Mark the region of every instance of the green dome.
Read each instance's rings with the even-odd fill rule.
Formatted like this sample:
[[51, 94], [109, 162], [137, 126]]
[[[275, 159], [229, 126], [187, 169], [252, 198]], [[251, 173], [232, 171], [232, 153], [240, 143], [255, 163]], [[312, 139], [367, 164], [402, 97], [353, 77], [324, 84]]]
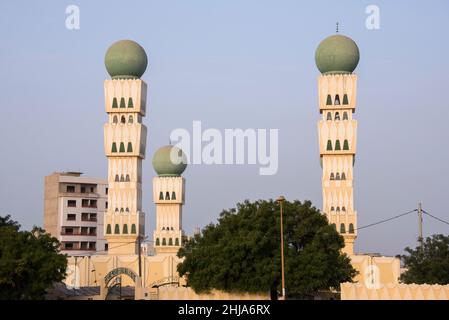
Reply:
[[133, 79], [140, 78], [146, 70], [148, 61], [145, 51], [138, 43], [130, 40], [121, 40], [112, 44], [108, 49], [105, 56], [105, 66], [112, 79]]
[[337, 34], [338, 35], [329, 36], [320, 43], [315, 53], [315, 57], [316, 65], [322, 74], [339, 74], [352, 73], [356, 68], [360, 58], [358, 46], [351, 38]]
[[[187, 160], [185, 155], [182, 150], [176, 147], [171, 145], [167, 145], [160, 148], [154, 154], [152, 162], [154, 169], [159, 176], [179, 176], [183, 173], [187, 166]], [[171, 160], [171, 155], [173, 155], [173, 163]]]

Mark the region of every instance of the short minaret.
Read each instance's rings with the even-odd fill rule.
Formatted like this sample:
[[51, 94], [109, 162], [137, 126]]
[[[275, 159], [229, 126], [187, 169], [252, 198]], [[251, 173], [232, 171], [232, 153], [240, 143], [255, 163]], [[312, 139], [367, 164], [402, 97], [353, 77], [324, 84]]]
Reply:
[[147, 67], [147, 56], [143, 48], [134, 41], [123, 40], [115, 43], [108, 49], [105, 58], [106, 68], [112, 79], [104, 81], [105, 101], [106, 111], [108, 115], [108, 122], [104, 126], [104, 142], [105, 152], [108, 159], [108, 204], [107, 211], [104, 217], [104, 232], [108, 245], [108, 253], [112, 255], [132, 255], [138, 253], [138, 237], [144, 236], [144, 214], [142, 210], [142, 161], [145, 156], [147, 129], [142, 120], [145, 115], [147, 86], [145, 82], [140, 79]]
[[345, 36], [337, 34], [324, 39], [317, 48], [315, 57], [317, 66], [321, 73], [318, 78], [319, 108], [322, 119], [318, 122], [320, 157], [320, 161], [322, 169], [323, 209], [330, 223], [334, 225], [344, 238], [345, 244], [344, 252], [350, 255], [354, 253], [354, 242], [357, 236], [357, 214], [354, 207], [353, 196], [353, 166], [355, 161], [357, 134], [357, 121], [352, 117], [356, 107], [356, 98], [357, 76], [353, 73], [359, 61], [359, 51], [355, 41]]
[[158, 176], [153, 179], [153, 198], [156, 205], [156, 226], [153, 237], [155, 253], [171, 253], [176, 254], [181, 246], [183, 241], [184, 233], [182, 229], [182, 208], [185, 198], [185, 180], [181, 175], [186, 168], [187, 164], [186, 158], [182, 150], [174, 146], [168, 145], [157, 150], [153, 158], [153, 166]]

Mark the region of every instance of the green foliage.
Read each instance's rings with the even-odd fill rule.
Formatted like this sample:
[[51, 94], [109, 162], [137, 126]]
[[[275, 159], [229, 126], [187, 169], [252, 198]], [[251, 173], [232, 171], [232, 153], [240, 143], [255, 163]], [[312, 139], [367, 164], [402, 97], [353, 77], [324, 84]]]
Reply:
[[404, 250], [409, 254], [400, 256], [403, 259], [404, 265], [407, 271], [401, 275], [401, 281], [408, 284], [412, 283], [421, 284], [439, 284], [444, 285], [449, 284], [449, 236], [438, 234], [427, 238], [423, 243], [423, 247], [418, 246], [414, 250], [408, 247]]
[[[281, 282], [280, 251], [280, 217], [279, 206], [276, 202], [259, 200], [253, 203], [247, 202], [237, 204], [237, 208], [223, 211], [216, 225], [211, 224], [204, 228], [201, 233], [193, 238], [178, 252], [178, 256], [186, 259], [177, 267], [180, 275], [187, 275], [189, 285], [197, 292], [206, 292], [215, 289], [231, 292], [266, 292], [280, 289]], [[285, 277], [287, 292], [290, 296], [302, 296], [313, 293], [321, 289], [338, 288], [341, 282], [350, 281], [356, 274], [347, 256], [340, 251], [344, 245], [343, 239], [329, 223], [326, 218], [308, 201], [302, 203], [298, 201], [290, 202], [285, 201], [284, 206], [284, 235]]]
[[47, 288], [50, 288], [56, 282], [62, 281], [65, 277], [67, 262], [66, 256], [58, 253], [59, 243], [56, 238], [52, 237], [41, 228], [34, 227], [32, 231], [19, 231], [20, 225], [16, 222], [11, 220], [9, 215], [5, 217], [0, 217], [0, 300], [11, 299], [17, 300], [22, 299], [43, 299]]

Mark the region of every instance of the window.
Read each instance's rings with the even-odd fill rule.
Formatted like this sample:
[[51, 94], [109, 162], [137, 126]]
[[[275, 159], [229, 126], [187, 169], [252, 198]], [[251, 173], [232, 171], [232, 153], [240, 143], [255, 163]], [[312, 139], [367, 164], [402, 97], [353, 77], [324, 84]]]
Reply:
[[335, 151], [341, 150], [340, 141], [338, 140], [336, 140], [335, 149]]
[[120, 213], [124, 213], [124, 208], [120, 208]]
[[124, 210], [128, 213], [130, 212], [130, 211], [128, 207]]
[[336, 224], [334, 223], [331, 224], [331, 226], [335, 229], [333, 230], [338, 230], [336, 228]]
[[175, 246], [179, 246], [179, 238], [175, 238]]
[[335, 120], [337, 121], [338, 120], [339, 121], [340, 120], [340, 116], [339, 112], [336, 112], [335, 115]]
[[345, 112], [343, 114], [343, 120], [348, 120], [348, 114], [349, 113]]
[[105, 243], [104, 247], [104, 251], [108, 251], [108, 243]]
[[332, 116], [331, 112], [328, 112], [327, 115], [327, 120], [330, 121], [332, 120]]
[[122, 115], [121, 118], [121, 122], [120, 120], [121, 124], [125, 124], [126, 123], [126, 119], [125, 116]]
[[105, 190], [105, 194], [108, 195], [108, 187], [106, 187]]
[[76, 200], [68, 200], [67, 203], [67, 207], [76, 207]]
[[343, 105], [348, 105], [349, 104], [348, 99], [348, 98], [347, 94], [344, 94], [343, 99]]
[[335, 178], [334, 173], [331, 173], [330, 176], [330, 180], [335, 180]]
[[160, 246], [160, 239], [158, 238], [156, 238], [156, 246]]
[[344, 212], [346, 212], [346, 209], [344, 205], [342, 208], [343, 213]]
[[114, 232], [115, 234], [119, 234], [120, 232], [119, 225], [117, 224], [115, 224], [115, 228]]
[[73, 243], [69, 242], [65, 242], [67, 243], [64, 243], [64, 249], [69, 250], [73, 249]]
[[128, 234], [128, 229], [127, 224], [124, 224], [123, 227], [123, 232], [121, 233], [125, 234]]
[[172, 193], [172, 197], [171, 198], [172, 200], [176, 200], [176, 195], [174, 191]]
[[75, 186], [67, 186], [66, 191], [69, 193], [74, 193], [75, 191]]
[[125, 108], [126, 106], [124, 97], [123, 96], [120, 100], [120, 108]]
[[340, 105], [340, 98], [338, 94], [335, 96], [335, 100], [334, 105]]
[[125, 181], [123, 173], [120, 177], [120, 182], [124, 182]]
[[84, 221], [88, 221], [89, 219], [89, 213], [82, 213], [81, 220]]
[[172, 238], [169, 238], [168, 244], [169, 246], [173, 246], [173, 242]]
[[105, 201], [105, 209], [108, 209], [108, 201]]
[[133, 152], [132, 145], [132, 144], [133, 143], [129, 142], [128, 141], [127, 152]]
[[119, 182], [119, 176], [118, 173], [115, 177], [115, 182]]
[[335, 209], [332, 205], [330, 210], [332, 211], [335, 211]]
[[132, 124], [133, 122], [133, 117], [134, 116], [130, 115], [128, 121], [129, 124]]
[[115, 97], [114, 96], [112, 104], [112, 108], [118, 108], [117, 98]]
[[89, 229], [89, 235], [95, 236], [96, 234], [96, 227], [93, 227]]
[[70, 221], [75, 221], [76, 219], [76, 214], [68, 214], [67, 216], [67, 220]]
[[117, 146], [115, 142], [113, 142], [112, 145], [111, 151], [112, 153], [116, 153], [117, 151]]
[[87, 187], [83, 186], [81, 188], [81, 193], [86, 193], [86, 188]]
[[133, 105], [133, 101], [131, 97], [128, 99], [128, 108], [133, 108], [134, 106]]
[[340, 228], [340, 233], [346, 233], [345, 226], [343, 223], [341, 223]]
[[90, 187], [90, 192], [93, 193], [94, 191], [94, 187]]
[[130, 182], [130, 178], [129, 174], [127, 174], [125, 180], [126, 182]]
[[131, 226], [131, 234], [136, 234], [137, 233], [136, 230], [136, 226], [137, 225], [133, 224]]
[[161, 191], [159, 195], [159, 200], [164, 200], [163, 192]]
[[117, 124], [118, 123], [118, 119], [116, 115], [114, 115], [113, 120], [113, 124]]
[[72, 228], [65, 227], [67, 228], [63, 228], [62, 233], [64, 235], [73, 235], [74, 233], [74, 229]]
[[328, 140], [327, 145], [326, 151], [327, 150], [328, 151], [332, 151], [332, 145], [331, 140]]
[[162, 241], [162, 246], [166, 246], [166, 238], [163, 238]]
[[340, 180], [340, 173], [336, 173], [336, 177], [335, 178], [336, 180]]
[[89, 242], [89, 250], [95, 250], [96, 248], [96, 243], [94, 242]]
[[115, 208], [115, 212], [118, 213], [119, 211], [119, 209], [117, 208]]
[[170, 200], [170, 196], [168, 191], [167, 193], [166, 191], [165, 200]]
[[120, 143], [120, 147], [119, 151], [120, 153], [125, 152], [125, 147], [123, 142]]
[[[89, 219], [91, 221], [97, 221], [97, 214], [95, 213], [91, 213]], [[106, 203], [107, 205], [107, 202]]]
[[349, 144], [347, 139], [344, 140], [343, 150], [349, 150]]
[[346, 176], [344, 172], [343, 172], [341, 176], [341, 180], [346, 180]]
[[340, 208], [341, 207], [337, 206], [336, 211], [337, 213], [340, 212]]
[[331, 95], [327, 95], [326, 105], [332, 105], [332, 100]]
[[354, 232], [354, 226], [351, 222], [349, 225], [349, 233], [353, 234]]

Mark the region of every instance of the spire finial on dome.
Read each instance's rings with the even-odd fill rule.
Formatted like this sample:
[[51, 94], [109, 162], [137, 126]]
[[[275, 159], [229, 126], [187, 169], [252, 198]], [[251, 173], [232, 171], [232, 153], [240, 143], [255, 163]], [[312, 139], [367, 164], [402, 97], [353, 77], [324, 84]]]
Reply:
[[337, 20], [336, 25], [336, 33], [340, 32], [339, 31], [339, 23]]

